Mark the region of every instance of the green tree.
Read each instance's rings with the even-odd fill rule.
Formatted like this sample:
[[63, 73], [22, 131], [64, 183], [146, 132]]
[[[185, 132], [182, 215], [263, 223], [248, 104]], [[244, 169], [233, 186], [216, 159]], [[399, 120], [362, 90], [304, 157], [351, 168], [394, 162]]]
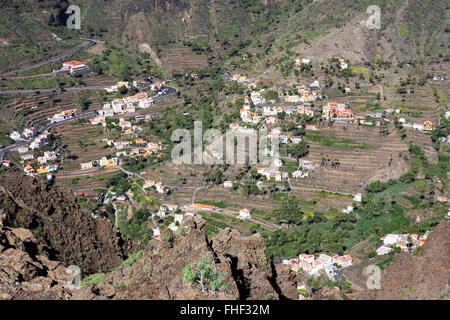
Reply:
[[301, 142], [297, 144], [293, 144], [292, 146], [288, 147], [288, 153], [297, 158], [298, 159], [302, 158], [303, 157], [308, 154], [309, 150], [307, 149], [309, 148], [307, 144], [303, 139]]
[[214, 292], [218, 291], [222, 292], [226, 292], [227, 288], [224, 279], [226, 273], [216, 270], [215, 264], [213, 260], [207, 256], [204, 256], [201, 261], [196, 264], [188, 261], [182, 271], [182, 277], [183, 283], [196, 283], [200, 285], [202, 292], [206, 292], [207, 289]]

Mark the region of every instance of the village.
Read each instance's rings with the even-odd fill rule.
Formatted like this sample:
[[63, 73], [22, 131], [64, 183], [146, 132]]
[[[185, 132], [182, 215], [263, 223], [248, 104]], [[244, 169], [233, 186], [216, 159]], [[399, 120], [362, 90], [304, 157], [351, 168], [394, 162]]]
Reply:
[[[148, 169], [135, 172], [126, 167], [129, 161], [159, 163], [170, 153], [169, 142], [157, 137], [144, 137], [143, 133], [155, 120], [155, 115], [143, 112], [154, 107], [157, 98], [167, 94], [166, 81], [156, 80], [147, 88], [136, 81], [120, 81], [103, 89], [110, 95], [100, 108], [90, 112], [86, 119], [75, 109], [65, 109], [47, 118], [46, 130], [27, 127], [20, 133], [16, 131], [11, 132], [9, 138], [22, 145], [17, 148], [23, 170], [28, 175], [41, 177], [53, 183], [61, 165], [62, 152], [49, 130], [53, 127], [69, 121], [84, 120], [78, 124], [92, 128], [101, 127], [103, 131], [97, 143], [109, 154], [82, 160], [74, 171], [79, 177], [104, 171], [124, 174], [124, 178], [129, 184], [123, 190], [114, 185], [73, 192], [94, 218], [109, 218], [119, 230], [127, 221], [132, 221], [135, 208], [144, 204], [147, 214], [145, 224], [148, 228], [151, 241], [161, 241], [161, 234], [166, 228], [178, 233], [186, 217], [198, 215], [216, 224], [219, 219], [228, 219], [237, 225], [242, 224], [248, 230], [274, 231], [289, 228], [293, 222], [276, 222], [272, 219], [265, 219], [264, 214], [244, 203], [227, 205], [212, 201], [196, 200], [196, 192], [210, 187], [227, 194], [237, 194], [246, 183], [245, 179], [228, 176], [216, 186], [203, 180], [201, 185], [182, 185], [169, 182], [170, 175], [156, 174], [156, 170]], [[257, 165], [248, 170], [260, 194], [266, 194], [270, 189], [277, 190], [281, 197], [303, 189], [302, 182], [306, 185], [330, 164], [332, 170], [339, 171], [340, 161], [322, 156], [320, 160], [305, 157], [310, 138], [336, 125], [345, 128], [379, 128], [381, 134], [389, 135], [389, 130], [400, 127], [429, 136], [436, 129], [436, 123], [429, 119], [418, 122], [411, 121], [404, 109], [393, 106], [360, 112], [351, 98], [355, 89], [349, 83], [343, 88], [344, 96], [334, 99], [326, 96], [326, 85], [317, 78], [307, 81], [264, 88], [260, 83], [243, 75], [226, 73], [222, 78], [227, 82], [240, 84], [244, 89], [238, 96], [239, 119], [234, 119], [226, 126], [235, 134], [250, 135], [261, 129], [266, 129], [270, 138], [280, 139], [281, 157], [266, 167]], [[306, 251], [294, 258], [284, 257], [282, 264], [288, 265], [293, 272], [305, 274], [304, 281], [298, 283], [299, 300], [307, 298], [312, 290], [305, 283], [308, 278], [325, 276], [334, 283], [340, 283], [342, 279], [342, 270], [355, 264], [351, 254], [338, 255], [335, 251], [310, 254]], [[387, 255], [396, 248], [410, 252], [426, 243], [428, 232], [421, 236], [414, 234], [389, 234], [382, 238], [383, 243], [374, 250], [378, 256]], [[337, 210], [333, 215], [351, 215], [358, 206], [362, 205], [364, 195], [360, 191], [342, 192], [324, 189], [330, 194], [343, 196], [345, 200], [334, 205]], [[67, 61], [57, 73], [90, 73], [89, 67], [81, 61]], [[352, 67], [349, 61], [334, 55], [328, 60], [342, 71]], [[313, 59], [304, 57], [293, 59], [295, 67], [312, 67]], [[187, 191], [194, 193], [181, 201], [174, 194]], [[210, 153], [215, 159], [223, 160], [223, 153]], [[187, 72], [186, 77], [198, 80], [198, 74]], [[445, 204], [449, 199], [443, 195], [435, 199]], [[3, 166], [8, 167], [12, 165], [11, 160], [3, 160]], [[443, 144], [450, 144], [449, 137]], [[128, 93], [118, 97], [121, 91]], [[70, 176], [69, 171], [64, 171], [65, 175]], [[371, 83], [361, 84], [373, 87]]]

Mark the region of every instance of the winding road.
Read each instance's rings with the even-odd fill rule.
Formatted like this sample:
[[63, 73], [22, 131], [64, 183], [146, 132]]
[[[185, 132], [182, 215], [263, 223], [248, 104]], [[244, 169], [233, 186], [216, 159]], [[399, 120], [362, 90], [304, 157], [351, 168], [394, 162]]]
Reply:
[[[69, 122], [88, 117], [94, 116], [98, 110], [93, 110], [81, 114], [72, 118], [62, 121], [54, 123], [49, 123], [43, 126], [37, 130], [37, 135], [38, 135], [57, 126], [59, 126]], [[0, 150], [0, 166], [1, 166], [5, 154], [13, 150], [18, 148], [29, 144], [33, 141], [35, 137], [30, 138], [17, 141], [12, 145], [6, 147]], [[178, 95], [179, 92], [177, 88], [171, 87], [166, 85], [164, 88], [167, 92], [163, 95], [159, 95], [151, 98], [155, 101], [157, 101]], [[102, 90], [105, 87], [101, 87]]]
[[[58, 122], [46, 124], [37, 130], [37, 135], [42, 134], [42, 133], [51, 129], [57, 126], [64, 124], [68, 122], [73, 121], [91, 116], [96, 114], [96, 111], [88, 111], [90, 112], [83, 113], [79, 115], [69, 119]], [[35, 138], [36, 137], [31, 137], [31, 138], [18, 141], [12, 145], [11, 145], [0, 150], [0, 165], [2, 161], [3, 162], [4, 155], [10, 151], [17, 148], [30, 144]]]
[[2, 74], [0, 74], [0, 77], [6, 77], [25, 71], [38, 67], [42, 66], [49, 63], [55, 62], [59, 62], [65, 56], [71, 53], [80, 49], [91, 47], [97, 43], [96, 41], [91, 39], [80, 38], [78, 39], [69, 39], [71, 40], [69, 41], [76, 40], [80, 40], [88, 43], [85, 43], [72, 48], [54, 57], [40, 62], [32, 65], [15, 70]]

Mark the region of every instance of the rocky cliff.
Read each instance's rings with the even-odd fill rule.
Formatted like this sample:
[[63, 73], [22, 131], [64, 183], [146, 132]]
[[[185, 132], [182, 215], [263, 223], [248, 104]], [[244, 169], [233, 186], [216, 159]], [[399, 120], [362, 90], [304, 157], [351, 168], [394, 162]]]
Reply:
[[113, 267], [121, 263], [133, 250], [133, 244], [126, 238], [120, 235], [117, 231], [107, 220], [101, 219], [96, 220], [88, 215], [82, 213], [73, 196], [69, 190], [50, 186], [47, 182], [22, 175], [14, 174], [5, 174], [0, 177], [0, 221], [4, 227], [17, 228], [24, 228], [32, 231], [36, 241], [34, 251], [43, 254], [52, 260], [57, 260], [67, 265], [73, 264], [78, 266], [86, 273], [93, 273], [101, 271], [109, 271]]
[[[49, 185], [45, 182], [17, 174], [0, 176], [0, 219], [3, 223], [0, 234], [0, 299], [217, 299], [297, 299], [296, 276], [285, 266], [278, 269], [266, 259], [263, 238], [258, 234], [243, 238], [236, 230], [224, 230], [211, 240], [206, 236], [206, 223], [199, 217], [188, 217], [181, 227], [181, 232], [173, 233], [168, 229], [161, 234], [161, 241], [148, 243], [147, 248], [132, 255], [124, 261], [133, 250], [130, 242], [115, 231], [108, 221], [101, 219], [96, 220], [82, 214], [72, 195], [65, 190]], [[199, 264], [204, 258], [211, 262], [211, 269], [220, 273], [225, 289], [221, 292], [206, 286], [204, 291], [194, 282], [183, 281], [183, 270], [188, 263]], [[72, 264], [81, 266], [85, 285], [80, 288], [71, 288], [66, 283], [71, 274], [67, 267]]]

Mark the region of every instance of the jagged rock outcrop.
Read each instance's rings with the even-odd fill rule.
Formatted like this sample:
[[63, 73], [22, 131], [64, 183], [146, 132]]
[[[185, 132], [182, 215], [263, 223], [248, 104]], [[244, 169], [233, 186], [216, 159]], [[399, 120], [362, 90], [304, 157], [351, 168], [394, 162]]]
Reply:
[[57, 187], [51, 186], [44, 181], [35, 179], [31, 177], [18, 174], [5, 174], [0, 177], [0, 216], [3, 226], [14, 228], [25, 228], [32, 231], [36, 239], [34, 252], [47, 256], [50, 260], [57, 260], [67, 265], [73, 264], [78, 266], [86, 273], [93, 273], [101, 271], [108, 271], [122, 262], [133, 250], [132, 242], [120, 235], [108, 221], [103, 219], [94, 219], [88, 215], [82, 213], [70, 191]]
[[[263, 239], [258, 233], [245, 238], [236, 230], [225, 229], [212, 239], [207, 237], [205, 221], [198, 216], [188, 217], [176, 234], [168, 229], [161, 234], [161, 241], [149, 243], [146, 249], [136, 253], [126, 260], [131, 245], [114, 230], [106, 219], [94, 219], [81, 213], [73, 195], [64, 190], [35, 179], [15, 174], [0, 176], [0, 215], [4, 224], [0, 228], [0, 299], [177, 299], [297, 299], [296, 275], [284, 266], [277, 268], [266, 259]], [[211, 261], [211, 267], [220, 272], [226, 288], [224, 292], [214, 292], [208, 288], [203, 292], [195, 283], [183, 282], [183, 270], [188, 262], [196, 264], [206, 257]], [[94, 273], [92, 284], [76, 288], [66, 285], [71, 274], [67, 267], [73, 263], [84, 270], [84, 279], [88, 273]]]
[[[118, 299], [267, 299], [271, 298], [280, 299], [288, 298], [293, 299], [297, 298], [295, 276], [285, 269], [280, 272], [283, 276], [283, 286], [277, 280], [278, 273], [275, 268], [267, 259], [264, 253], [264, 241], [258, 233], [248, 237], [243, 237], [237, 231], [228, 229], [222, 230], [214, 239], [209, 239], [206, 235], [206, 224], [200, 217], [190, 218], [182, 225], [182, 234], [173, 234], [169, 229], [161, 235], [161, 242], [154, 247], [147, 248], [141, 259], [129, 267], [123, 267], [107, 276], [110, 280], [92, 288], [99, 291], [100, 295]], [[215, 268], [224, 274], [224, 279], [227, 289], [225, 293], [202, 292], [194, 285], [182, 282], [182, 271], [188, 261], [196, 263], [201, 261], [204, 256], [215, 261]], [[123, 290], [112, 289], [119, 283]]]
[[11, 299], [66, 299], [70, 294], [70, 290], [65, 285], [71, 274], [61, 263], [49, 260], [45, 255], [41, 255], [37, 250], [38, 243], [35, 237], [28, 229], [18, 228], [0, 228], [0, 300]]

